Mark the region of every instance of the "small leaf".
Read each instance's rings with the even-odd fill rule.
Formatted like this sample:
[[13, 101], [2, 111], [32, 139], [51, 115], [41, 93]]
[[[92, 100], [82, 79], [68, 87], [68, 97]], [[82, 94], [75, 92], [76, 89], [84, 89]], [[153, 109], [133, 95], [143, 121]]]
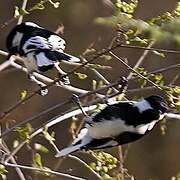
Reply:
[[26, 10], [21, 8], [19, 10], [20, 15], [24, 16], [25, 15], [29, 14], [30, 13]]
[[108, 61], [112, 59], [112, 56], [110, 55], [105, 55], [105, 54], [99, 57], [103, 58]]
[[39, 153], [35, 153], [33, 160], [33, 166], [35, 167], [42, 168], [43, 167], [42, 163], [42, 159], [40, 154]]
[[22, 138], [24, 140], [28, 140], [29, 138], [30, 133], [34, 130], [33, 129], [31, 125], [32, 124], [27, 123], [29, 124], [27, 124], [23, 127], [18, 127], [14, 130], [19, 134], [20, 138]]
[[54, 142], [55, 140], [55, 132], [52, 132], [50, 135], [47, 128], [45, 128], [43, 132], [43, 134], [46, 140], [47, 140], [52, 144], [54, 144], [53, 140]]
[[0, 175], [2, 178], [4, 180], [6, 179], [6, 175], [5, 175], [8, 171], [6, 169], [4, 165], [0, 164]]
[[18, 18], [20, 16], [19, 7], [17, 6], [15, 6], [14, 14], [14, 18]]
[[19, 141], [18, 140], [14, 140], [13, 144], [13, 148], [15, 148], [19, 145]]
[[55, 7], [53, 8], [58, 8], [60, 4], [60, 2], [53, 2], [52, 0], [48, 0], [49, 3]]
[[175, 86], [173, 89], [175, 93], [180, 94], [180, 86]]
[[35, 150], [45, 153], [48, 153], [49, 151], [46, 147], [41, 144], [37, 143], [35, 143], [34, 146]]
[[74, 72], [74, 74], [76, 74], [80, 80], [83, 80], [87, 78], [88, 76], [85, 74], [77, 72]]
[[27, 91], [25, 90], [20, 93], [21, 99], [21, 100], [25, 99], [27, 95]]
[[163, 58], [165, 58], [165, 54], [157, 51], [153, 51], [154, 54], [159, 56]]
[[96, 90], [97, 88], [97, 81], [95, 80], [92, 81], [93, 85], [93, 90]]

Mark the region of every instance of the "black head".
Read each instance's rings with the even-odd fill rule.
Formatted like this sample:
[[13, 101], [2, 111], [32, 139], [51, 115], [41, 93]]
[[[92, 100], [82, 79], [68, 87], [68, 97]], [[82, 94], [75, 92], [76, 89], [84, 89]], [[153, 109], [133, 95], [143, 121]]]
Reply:
[[168, 111], [169, 109], [169, 108], [167, 104], [167, 103], [163, 97], [157, 95], [154, 95], [150, 96], [144, 99], [148, 101], [153, 108], [159, 110], [161, 113], [162, 114]]

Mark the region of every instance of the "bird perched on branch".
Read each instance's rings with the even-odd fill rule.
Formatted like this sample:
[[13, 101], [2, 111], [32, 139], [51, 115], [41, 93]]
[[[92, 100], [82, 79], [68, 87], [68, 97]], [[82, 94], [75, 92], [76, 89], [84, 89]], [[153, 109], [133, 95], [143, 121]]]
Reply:
[[150, 96], [139, 101], [132, 101], [120, 102], [116, 104], [109, 105], [102, 110], [98, 113], [94, 114], [85, 120], [85, 126], [81, 130], [77, 137], [69, 147], [63, 149], [57, 153], [56, 157], [59, 157], [67, 155], [78, 150], [89, 150], [102, 149], [115, 146], [121, 145], [135, 141], [139, 139], [149, 133], [153, 128], [158, 121], [162, 120], [169, 108], [167, 104], [164, 99], [160, 96], [153, 95], [155, 96]]
[[47, 89], [42, 89], [45, 85], [45, 84], [36, 79], [33, 75], [34, 70], [35, 71], [40, 72], [44, 72], [55, 67], [58, 71], [61, 78], [61, 81], [65, 84], [70, 84], [69, 79], [64, 71], [62, 71], [58, 65], [63, 60], [71, 62], [78, 62], [81, 60], [78, 58], [73, 56], [66, 53], [64, 53], [65, 45], [66, 45], [65, 40], [61, 38], [58, 34], [55, 33], [45, 29], [32, 22], [25, 22], [15, 26], [11, 31], [7, 37], [7, 41], [6, 43], [9, 54], [8, 58], [10, 58], [10, 56], [18, 54], [22, 57], [24, 63], [27, 68], [28, 72], [28, 76], [31, 80], [35, 82], [42, 88], [41, 94], [41, 95], [45, 95], [47, 93]]

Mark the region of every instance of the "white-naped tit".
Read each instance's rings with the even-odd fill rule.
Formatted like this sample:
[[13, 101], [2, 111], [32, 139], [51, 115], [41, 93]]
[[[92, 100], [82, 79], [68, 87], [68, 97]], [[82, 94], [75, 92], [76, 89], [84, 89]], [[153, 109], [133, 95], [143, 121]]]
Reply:
[[13, 55], [18, 55], [22, 58], [24, 63], [27, 68], [28, 72], [28, 77], [33, 81], [37, 83], [42, 89], [42, 95], [45, 95], [47, 93], [47, 89], [43, 91], [43, 86], [44, 88], [45, 84], [38, 80], [33, 76], [33, 72], [44, 72], [53, 68], [54, 67], [58, 70], [60, 78], [62, 76], [61, 81], [65, 84], [69, 84], [69, 78], [67, 77], [65, 72], [61, 70], [60, 66], [59, 68], [59, 63], [63, 60], [71, 62], [78, 62], [81, 60], [80, 59], [74, 56], [64, 53], [66, 43], [64, 39], [63, 39], [57, 34], [53, 32], [43, 28], [36, 24], [32, 22], [25, 22], [15, 26], [8, 35], [7, 38], [6, 44], [9, 54], [8, 59]]
[[147, 97], [138, 101], [126, 101], [120, 102], [106, 106], [104, 109], [97, 113], [93, 114], [86, 119], [84, 127], [81, 130], [77, 137], [69, 147], [63, 149], [57, 153], [56, 157], [61, 157], [69, 154], [78, 150], [92, 150], [108, 148], [133, 142], [141, 138], [147, 134], [151, 131], [158, 121], [162, 120], [169, 108], [166, 102], [163, 97], [156, 95], [151, 96]]

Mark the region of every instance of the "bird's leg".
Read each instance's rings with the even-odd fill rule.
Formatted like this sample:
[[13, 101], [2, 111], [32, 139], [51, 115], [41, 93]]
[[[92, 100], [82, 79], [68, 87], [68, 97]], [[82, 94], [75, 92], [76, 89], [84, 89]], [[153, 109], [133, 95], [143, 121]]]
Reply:
[[77, 103], [77, 105], [81, 111], [85, 118], [86, 116], [86, 118], [89, 117], [87, 113], [84, 111], [82, 106], [78, 95], [74, 94], [72, 94], [72, 100], [76, 105]]
[[70, 82], [69, 78], [66, 74], [59, 66], [59, 62], [55, 62], [57, 63], [54, 63], [55, 68], [57, 69], [59, 73], [60, 81], [65, 85], [69, 85], [70, 83]]
[[41, 89], [40, 90], [39, 94], [42, 96], [44, 96], [48, 94], [48, 89], [46, 88], [46, 84], [42, 82], [37, 79], [36, 78], [32, 73], [28, 73], [28, 78], [32, 81], [39, 85]]

